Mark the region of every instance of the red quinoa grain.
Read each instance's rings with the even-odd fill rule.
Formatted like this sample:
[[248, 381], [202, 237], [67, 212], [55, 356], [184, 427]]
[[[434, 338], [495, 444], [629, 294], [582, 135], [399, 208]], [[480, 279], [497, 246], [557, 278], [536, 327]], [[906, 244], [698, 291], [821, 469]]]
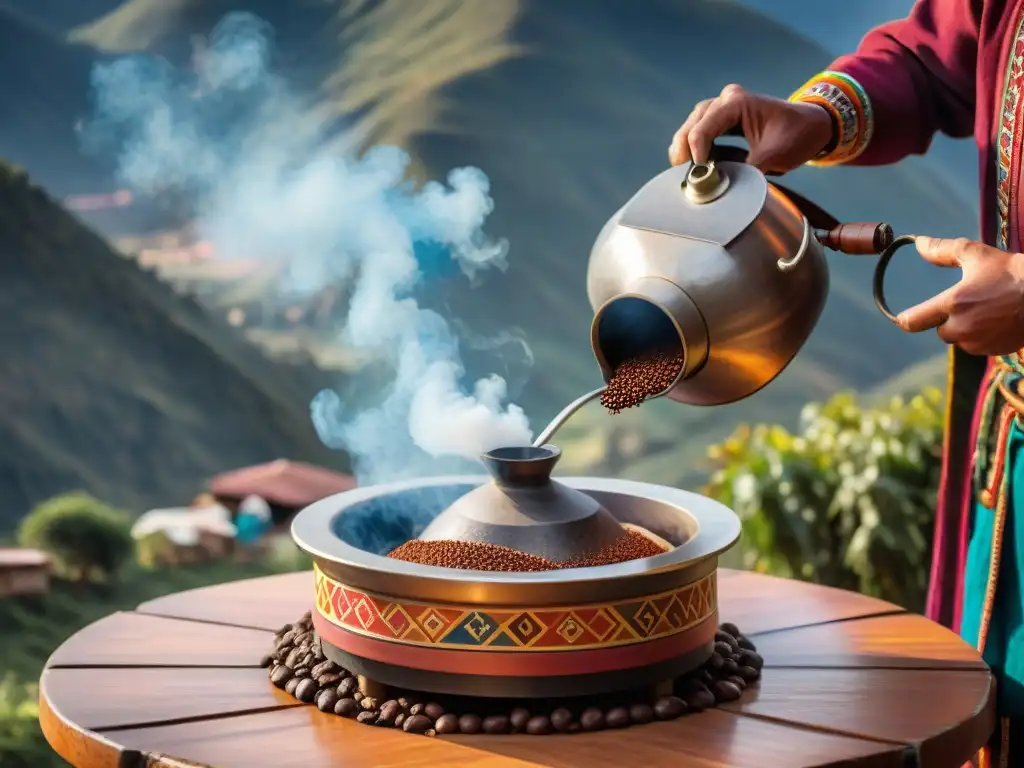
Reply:
[[391, 551], [388, 557], [422, 565], [479, 571], [530, 572], [608, 565], [662, 554], [665, 550], [658, 544], [637, 531], [625, 530], [623, 535], [604, 548], [586, 557], [560, 562], [556, 562], [506, 547], [480, 542], [445, 540], [435, 541], [411, 540]]
[[601, 403], [613, 414], [619, 413], [623, 410], [640, 404], [649, 397], [662, 393], [671, 386], [683, 368], [684, 360], [682, 353], [678, 351], [656, 351], [623, 361], [616, 368], [600, 398]]

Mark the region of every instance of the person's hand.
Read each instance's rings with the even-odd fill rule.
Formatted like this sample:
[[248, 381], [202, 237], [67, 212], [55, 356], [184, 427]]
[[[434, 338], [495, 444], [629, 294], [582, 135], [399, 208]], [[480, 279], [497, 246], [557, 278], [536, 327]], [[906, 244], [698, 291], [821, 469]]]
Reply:
[[935, 328], [942, 341], [957, 345], [966, 352], [981, 356], [997, 356], [1015, 353], [1024, 348], [1024, 254], [1014, 254], [967, 239], [944, 239], [917, 237], [916, 248], [924, 259], [937, 266], [962, 268], [962, 279], [955, 286], [899, 314], [897, 318], [900, 327], [909, 332], [919, 332]]
[[691, 161], [704, 162], [708, 160], [713, 141], [739, 124], [750, 149], [747, 162], [765, 172], [786, 172], [802, 165], [813, 158], [833, 140], [833, 121], [825, 108], [815, 104], [793, 102], [748, 92], [738, 85], [727, 85], [719, 96], [698, 103], [674, 136], [669, 149], [669, 159], [673, 166]]

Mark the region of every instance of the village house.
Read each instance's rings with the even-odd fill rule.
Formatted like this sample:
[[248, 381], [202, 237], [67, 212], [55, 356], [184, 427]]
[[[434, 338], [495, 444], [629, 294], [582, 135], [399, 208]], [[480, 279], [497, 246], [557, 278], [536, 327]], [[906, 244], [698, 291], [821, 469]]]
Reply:
[[22, 548], [0, 548], [0, 598], [34, 594], [44, 594], [49, 591], [51, 566], [50, 558], [44, 553], [38, 550]]
[[266, 500], [271, 512], [272, 533], [286, 532], [294, 515], [303, 508], [328, 496], [356, 488], [356, 479], [349, 475], [303, 463], [280, 459], [272, 462], [227, 472], [213, 478], [209, 483], [209, 492], [235, 515], [244, 499], [253, 496]]

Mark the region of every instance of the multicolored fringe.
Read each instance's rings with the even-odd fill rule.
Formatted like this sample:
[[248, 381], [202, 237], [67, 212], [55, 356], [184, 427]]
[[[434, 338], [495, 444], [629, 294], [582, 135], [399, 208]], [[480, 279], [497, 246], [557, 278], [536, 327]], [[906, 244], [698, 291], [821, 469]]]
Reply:
[[[974, 481], [976, 497], [984, 506], [994, 510], [992, 545], [976, 650], [983, 654], [986, 647], [995, 601], [1009, 501], [1009, 479], [1006, 470], [1009, 437], [1012, 425], [1024, 415], [1024, 396], [1018, 389], [1021, 380], [1021, 364], [1018, 354], [1001, 358], [988, 370], [982, 385], [983, 398], [982, 426], [978, 434], [974, 458]], [[999, 728], [988, 745], [978, 752], [974, 760], [976, 768], [1008, 768], [1010, 752], [1010, 720], [1002, 717]]]
[[869, 144], [874, 130], [874, 118], [870, 100], [865, 90], [854, 78], [842, 72], [826, 71], [814, 76], [790, 97], [790, 101], [817, 104], [829, 111], [838, 129], [838, 139], [831, 144], [816, 158], [807, 164], [815, 166], [830, 166], [850, 162], [861, 154]]

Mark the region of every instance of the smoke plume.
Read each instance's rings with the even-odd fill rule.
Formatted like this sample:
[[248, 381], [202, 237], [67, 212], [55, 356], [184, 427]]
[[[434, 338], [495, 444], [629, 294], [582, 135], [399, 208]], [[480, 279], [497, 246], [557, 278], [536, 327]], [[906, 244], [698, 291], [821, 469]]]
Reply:
[[222, 258], [261, 259], [280, 270], [277, 290], [293, 299], [313, 296], [327, 286], [342, 286], [349, 297], [346, 315], [338, 325], [338, 342], [386, 362], [392, 375], [377, 402], [357, 408], [333, 391], [323, 391], [311, 402], [311, 417], [324, 443], [350, 453], [361, 482], [377, 482], [439, 471], [496, 446], [528, 444], [532, 434], [522, 408], [508, 402], [506, 380], [495, 374], [467, 383], [454, 326], [416, 298], [424, 280], [416, 253], [421, 249], [441, 249], [469, 282], [483, 271], [506, 268], [507, 243], [484, 234], [484, 225], [493, 208], [487, 175], [475, 168], [452, 169], [444, 183], [432, 181], [416, 188], [407, 181], [408, 155], [396, 147], [375, 147], [360, 156], [325, 150], [326, 129], [310, 118], [311, 105], [271, 71], [272, 30], [250, 14], [231, 14], [214, 29], [190, 73], [151, 57], [133, 56], [98, 65], [93, 74], [94, 113], [81, 127], [82, 139], [93, 152], [116, 153], [123, 182], [143, 194], [172, 190], [187, 197], [201, 235]]

